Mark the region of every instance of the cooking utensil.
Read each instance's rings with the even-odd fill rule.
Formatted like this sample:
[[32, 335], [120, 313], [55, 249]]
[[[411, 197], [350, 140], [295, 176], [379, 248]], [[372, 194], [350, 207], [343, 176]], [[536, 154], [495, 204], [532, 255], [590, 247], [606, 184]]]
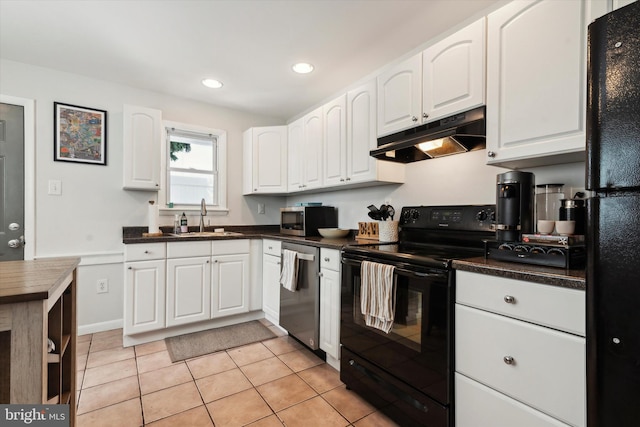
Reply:
[[379, 211], [370, 211], [369, 213], [368, 211], [368, 216], [373, 219], [378, 221], [381, 220], [381, 216]]
[[382, 221], [386, 221], [387, 220], [389, 215], [388, 212], [388, 206], [384, 204], [383, 203], [380, 207], [379, 212], [380, 210], [380, 216]]
[[374, 205], [369, 205], [367, 208], [371, 211], [373, 212], [377, 212], [378, 210], [378, 208]]
[[387, 205], [387, 212], [392, 221], [393, 221], [395, 213], [395, 209], [391, 205]]

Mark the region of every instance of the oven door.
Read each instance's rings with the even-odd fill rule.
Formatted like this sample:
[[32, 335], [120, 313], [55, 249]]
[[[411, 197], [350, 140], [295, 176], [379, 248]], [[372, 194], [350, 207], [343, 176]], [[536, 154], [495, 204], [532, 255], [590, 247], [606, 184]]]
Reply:
[[387, 334], [377, 329], [366, 326], [360, 307], [361, 283], [360, 261], [357, 256], [350, 258], [348, 254], [343, 254], [343, 273], [341, 289], [341, 343], [343, 347], [341, 377], [347, 385], [379, 407], [399, 405], [390, 401], [395, 400], [408, 408], [403, 412], [418, 410], [411, 421], [431, 419], [426, 425], [449, 425], [447, 407], [452, 400], [452, 353], [453, 349], [452, 330], [452, 274], [447, 270], [416, 266], [403, 263], [390, 263], [395, 266], [396, 294], [396, 308], [392, 330]]

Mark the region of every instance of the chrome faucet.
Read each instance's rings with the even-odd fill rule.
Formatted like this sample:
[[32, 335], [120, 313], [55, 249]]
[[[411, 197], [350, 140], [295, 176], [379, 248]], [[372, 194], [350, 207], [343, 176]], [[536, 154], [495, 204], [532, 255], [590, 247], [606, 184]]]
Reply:
[[203, 232], [205, 228], [204, 223], [204, 218], [207, 214], [206, 203], [204, 197], [201, 201], [200, 217], [199, 232]]

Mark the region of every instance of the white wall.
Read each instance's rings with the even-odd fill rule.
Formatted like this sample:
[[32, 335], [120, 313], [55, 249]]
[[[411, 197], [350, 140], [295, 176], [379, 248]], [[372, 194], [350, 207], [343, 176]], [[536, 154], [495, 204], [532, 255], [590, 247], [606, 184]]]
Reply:
[[[122, 261], [122, 226], [145, 226], [148, 200], [156, 200], [156, 193], [122, 190], [122, 118], [123, 104], [132, 104], [162, 110], [163, 119], [226, 130], [228, 134], [228, 198], [229, 214], [225, 216], [210, 216], [211, 225], [274, 224], [278, 222], [278, 209], [282, 203], [283, 198], [247, 198], [242, 196], [242, 132], [252, 126], [284, 124], [277, 119], [253, 115], [76, 75], [0, 59], [0, 94], [35, 100], [36, 133], [35, 162], [35, 242], [26, 242], [35, 246], [35, 258], [59, 256], [82, 256], [82, 263], [79, 272], [79, 300], [78, 317], [81, 328], [106, 322], [116, 326], [122, 317], [122, 290], [123, 286]], [[106, 110], [108, 123], [107, 136], [107, 166], [80, 164], [53, 161], [53, 101]], [[49, 196], [47, 192], [49, 179], [61, 180], [62, 184], [62, 196]], [[99, 278], [108, 278], [111, 291], [107, 294], [95, 294], [95, 281]], [[257, 202], [266, 203], [266, 214], [258, 216], [257, 212]], [[161, 217], [161, 225], [172, 225], [172, 216]], [[194, 218], [191, 223], [198, 224]]]
[[[299, 202], [319, 202], [338, 207], [339, 226], [343, 228], [357, 229], [358, 221], [369, 221], [367, 205], [373, 204], [377, 206], [386, 202], [394, 206], [399, 215], [401, 206], [422, 205], [475, 204], [496, 204], [496, 175], [510, 169], [486, 165], [486, 150], [480, 150], [472, 152], [406, 164], [406, 183], [402, 185], [384, 185], [363, 189], [339, 191], [287, 197], [287, 206]], [[584, 189], [584, 162], [525, 169], [533, 173], [537, 184], [556, 183], [564, 183], [567, 189], [567, 195], [576, 191]]]

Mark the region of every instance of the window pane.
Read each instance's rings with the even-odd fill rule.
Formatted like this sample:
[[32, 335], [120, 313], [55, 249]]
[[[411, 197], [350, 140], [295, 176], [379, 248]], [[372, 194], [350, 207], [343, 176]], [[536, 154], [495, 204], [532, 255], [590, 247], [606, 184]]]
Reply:
[[170, 183], [169, 194], [169, 201], [175, 204], [199, 204], [203, 197], [209, 206], [217, 205], [217, 196], [214, 191], [215, 176], [211, 174], [193, 173], [189, 172], [169, 171], [169, 179]]
[[171, 138], [172, 148], [172, 156], [170, 158], [170, 168], [190, 169], [194, 169], [202, 171], [214, 171], [214, 143], [211, 141], [196, 141], [178, 140]]

